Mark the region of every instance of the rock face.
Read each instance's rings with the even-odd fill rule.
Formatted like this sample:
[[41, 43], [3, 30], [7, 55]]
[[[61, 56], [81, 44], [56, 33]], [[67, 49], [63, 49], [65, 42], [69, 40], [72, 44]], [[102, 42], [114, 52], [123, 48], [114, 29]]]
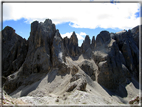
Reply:
[[108, 31], [101, 31], [100, 33], [96, 38], [96, 47], [99, 48], [105, 46], [107, 43], [108, 42], [110, 41], [110, 35]]
[[52, 65], [52, 56], [51, 49], [52, 43], [51, 41], [53, 40], [55, 33], [56, 29], [54, 24], [52, 24], [52, 21], [48, 19], [43, 23], [39, 23], [38, 21], [33, 22], [31, 25], [31, 29], [30, 36], [28, 40], [29, 44], [27, 56], [23, 66], [24, 66], [24, 70], [23, 72], [27, 75], [31, 74], [33, 72], [48, 72], [50, 69]]
[[97, 65], [93, 62], [91, 61], [83, 61], [83, 62], [79, 64], [79, 67], [89, 76], [90, 76], [93, 81], [96, 81], [96, 76], [98, 69]]
[[61, 36], [58, 30], [57, 30], [53, 39], [52, 53], [52, 59], [53, 57], [52, 62], [54, 67], [59, 65], [59, 63], [64, 63], [65, 61], [65, 53], [63, 41]]
[[111, 49], [107, 51], [109, 52], [104, 52], [101, 50], [100, 49], [99, 54], [97, 53], [94, 54], [95, 58], [94, 59], [98, 64], [99, 73], [98, 74], [98, 81], [97, 79], [98, 83], [99, 83], [105, 87], [109, 89], [116, 89], [119, 84], [125, 83], [126, 80], [129, 79], [130, 72], [129, 71], [124, 64], [122, 59], [123, 59], [120, 52], [118, 47], [115, 41], [113, 40], [110, 41], [113, 43], [106, 48], [110, 48]]
[[26, 54], [27, 56], [28, 45], [27, 41], [19, 36], [19, 35], [16, 34], [14, 29], [10, 27], [7, 26], [2, 32], [2, 45], [3, 43], [2, 48], [2, 74], [3, 76], [7, 76], [13, 73], [19, 69], [22, 65], [25, 60]]
[[66, 36], [66, 38], [64, 38], [64, 45], [66, 48], [67, 55], [72, 56], [70, 57], [74, 57], [80, 55], [80, 50], [78, 46], [78, 39], [76, 34], [74, 33], [76, 32], [73, 32], [69, 40]]
[[[48, 88], [48, 82], [53, 89], [56, 81], [59, 85], [56, 85], [56, 87], [67, 86], [67, 88], [60, 89], [63, 92], [70, 92], [75, 90], [86, 91], [87, 84], [92, 84], [87, 81], [94, 81], [98, 82], [102, 86], [110, 90], [117, 90], [120, 86], [124, 85], [124, 86], [128, 84], [133, 78], [139, 81], [139, 58], [138, 33], [139, 31], [137, 26], [131, 30], [114, 33], [110, 33], [107, 31], [103, 31], [98, 34], [95, 41], [95, 37], [92, 37], [92, 42], [87, 34], [83, 42], [81, 47], [78, 46], [78, 40], [77, 36], [74, 31], [70, 38], [62, 38], [59, 32], [54, 25], [50, 19], [46, 19], [43, 24], [35, 20], [31, 25], [31, 29], [30, 36], [27, 41], [16, 34], [13, 28], [7, 26], [2, 32], [2, 73], [4, 81], [3, 82], [4, 90], [9, 94], [21, 89], [22, 91], [22, 87], [29, 86], [32, 84], [37, 84], [43, 77], [48, 75], [52, 80], [46, 80], [47, 86]], [[30, 90], [26, 89], [26, 92], [20, 96], [26, 95], [35, 89], [32, 88]], [[60, 77], [63, 78], [67, 75], [68, 77], [65, 81], [59, 80], [61, 81], [55, 80]], [[48, 91], [52, 91], [55, 89], [51, 90], [45, 90]]]
[[82, 47], [82, 53], [84, 53], [89, 47], [90, 49], [90, 39], [88, 35], [86, 35], [85, 39], [82, 44], [81, 49]]
[[141, 27], [139, 26], [134, 27], [131, 31], [132, 35], [132, 36], [137, 46], [138, 48], [139, 46], [139, 27], [140, 27], [142, 32], [142, 25]]
[[96, 45], [96, 41], [94, 36], [93, 35], [92, 42], [91, 46], [92, 50], [95, 50]]

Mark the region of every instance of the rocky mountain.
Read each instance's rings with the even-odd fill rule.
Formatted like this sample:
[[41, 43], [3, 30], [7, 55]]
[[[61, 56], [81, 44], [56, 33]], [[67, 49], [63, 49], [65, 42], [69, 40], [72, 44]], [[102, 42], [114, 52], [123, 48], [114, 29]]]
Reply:
[[[19, 98], [29, 103], [27, 99], [33, 99], [38, 98], [43, 100], [43, 98], [48, 99], [50, 102], [43, 102], [40, 104], [49, 104], [53, 103], [58, 104], [123, 104], [127, 104], [131, 99], [136, 97], [139, 93], [139, 61], [139, 26], [127, 31], [125, 30], [120, 32], [114, 33], [110, 33], [107, 31], [101, 31], [97, 36], [90, 39], [87, 34], [80, 48], [78, 45], [78, 40], [77, 36], [75, 32], [73, 32], [70, 38], [62, 38], [59, 31], [50, 19], [46, 19], [44, 23], [35, 21], [31, 24], [31, 28], [30, 37], [26, 40], [16, 34], [14, 29], [8, 26], [2, 30], [2, 80], [3, 88], [7, 94], [15, 98]], [[39, 104], [40, 103], [31, 102], [35, 104]]]

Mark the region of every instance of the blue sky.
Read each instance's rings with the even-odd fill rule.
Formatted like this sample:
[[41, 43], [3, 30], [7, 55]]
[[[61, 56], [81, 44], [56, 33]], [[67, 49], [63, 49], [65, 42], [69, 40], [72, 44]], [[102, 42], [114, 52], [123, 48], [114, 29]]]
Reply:
[[30, 26], [31, 22], [37, 20], [40, 22], [44, 22], [44, 20], [48, 18], [52, 20], [52, 22], [56, 24], [56, 29], [59, 29], [59, 31], [62, 37], [66, 36], [70, 37], [73, 31], [75, 31], [78, 37], [79, 43], [79, 45], [81, 45], [86, 35], [89, 35], [90, 39], [92, 39], [92, 36], [97, 36], [102, 30], [106, 30], [110, 32], [118, 32], [123, 30], [124, 29], [130, 29], [140, 24], [139, 6], [140, 5], [135, 3], [133, 4], [127, 3], [129, 4], [119, 3], [120, 4], [114, 3], [97, 3], [99, 4], [93, 3], [86, 3], [88, 4], [83, 3], [79, 4], [80, 3], [71, 4], [67, 3], [69, 4], [62, 3], [64, 4], [51, 3], [51, 4], [47, 3], [41, 4], [43, 3], [37, 4], [39, 3], [23, 3], [19, 4], [11, 3], [4, 3], [3, 6], [3, 28], [6, 26], [10, 26], [14, 28], [16, 31], [16, 33], [26, 39], [30, 36]]

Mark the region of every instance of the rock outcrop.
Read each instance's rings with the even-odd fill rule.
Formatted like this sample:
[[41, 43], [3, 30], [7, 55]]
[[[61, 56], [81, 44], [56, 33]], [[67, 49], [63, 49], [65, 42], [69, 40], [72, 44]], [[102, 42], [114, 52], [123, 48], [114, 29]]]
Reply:
[[85, 39], [82, 44], [81, 49], [82, 47], [82, 53], [84, 53], [89, 47], [90, 49], [90, 39], [88, 35], [86, 35]]
[[[122, 86], [124, 87], [131, 82], [134, 78], [137, 82], [139, 79], [139, 56], [138, 33], [139, 31], [137, 26], [131, 30], [125, 31], [126, 30], [116, 33], [110, 33], [107, 31], [103, 31], [98, 34], [96, 38], [93, 35], [92, 42], [87, 34], [80, 48], [78, 45], [78, 40], [77, 36], [74, 31], [70, 38], [62, 38], [59, 32], [54, 25], [50, 19], [45, 19], [44, 23], [35, 21], [31, 24], [31, 28], [30, 37], [26, 40], [16, 34], [13, 28], [7, 26], [2, 32], [2, 64], [3, 86], [5, 91], [9, 94], [18, 93], [21, 89], [22, 91], [20, 96], [29, 95], [40, 92], [32, 87], [37, 88], [39, 83], [43, 80], [45, 81], [41, 84], [46, 83], [45, 87], [42, 86], [48, 93], [53, 92], [60, 93], [55, 89], [58, 87], [62, 93], [65, 92], [69, 92], [77, 90], [83, 91], [87, 91], [87, 87], [91, 87], [92, 81], [98, 83], [106, 89], [113, 91], [118, 89]], [[48, 87], [52, 87], [54, 89], [49, 89]], [[59, 84], [55, 84], [56, 81]], [[66, 86], [66, 88], [61, 88]], [[46, 76], [46, 79], [43, 78]]]
[[54, 67], [58, 66], [60, 62], [61, 63], [64, 63], [65, 61], [65, 51], [63, 41], [61, 36], [58, 30], [57, 30], [53, 39], [52, 53], [52, 59], [53, 57], [52, 62]]
[[27, 41], [15, 33], [15, 30], [12, 28], [7, 26], [2, 32], [2, 75], [6, 77], [7, 76], [13, 73], [19, 69], [22, 65], [25, 60], [25, 58], [27, 54], [28, 49], [28, 45]]
[[96, 44], [95, 36], [93, 36], [91, 46], [92, 50], [95, 50]]
[[109, 43], [111, 38], [110, 37], [110, 33], [107, 31], [101, 31], [99, 35], [97, 35], [96, 40], [96, 45], [97, 49], [102, 48], [106, 46], [107, 43], [108, 45], [108, 41]]
[[76, 32], [73, 32], [69, 40], [66, 36], [64, 39], [64, 45], [66, 48], [67, 55], [72, 56], [70, 57], [75, 57], [80, 55], [80, 50], [78, 46], [78, 39], [76, 34], [74, 33]]

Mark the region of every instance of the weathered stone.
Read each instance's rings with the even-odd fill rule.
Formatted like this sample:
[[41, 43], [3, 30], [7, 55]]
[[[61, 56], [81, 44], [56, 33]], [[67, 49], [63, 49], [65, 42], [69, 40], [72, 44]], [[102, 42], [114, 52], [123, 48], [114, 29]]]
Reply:
[[[36, 81], [36, 80], [29, 82], [30, 81], [28, 78], [29, 78], [31, 74], [35, 73], [39, 73], [46, 72], [48, 73], [52, 66], [52, 53], [51, 48], [52, 44], [56, 29], [54, 23], [53, 25], [51, 20], [47, 19], [44, 23], [39, 23], [36, 21], [31, 24], [31, 31], [30, 36], [28, 39], [28, 50], [27, 55], [23, 58], [25, 58], [23, 63], [21, 67], [17, 72], [19, 72], [17, 77], [16, 78], [8, 79], [5, 84], [4, 86], [6, 91], [10, 93], [17, 89], [21, 84], [25, 84], [25, 85], [30, 83], [30, 84]], [[13, 62], [13, 66], [16, 67], [16, 62], [17, 61]], [[12, 54], [12, 57], [16, 55], [15, 52], [13, 56]], [[10, 65], [10, 69], [14, 69], [11, 67]], [[17, 60], [18, 60], [17, 56], [16, 59]], [[15, 46], [14, 49], [15, 51]], [[20, 65], [20, 60], [19, 63]], [[16, 69], [18, 68], [13, 68]], [[20, 85], [19, 83], [20, 81]], [[24, 51], [23, 52], [24, 54]], [[26, 79], [27, 77], [27, 80]], [[13, 85], [10, 85], [11, 84]], [[11, 91], [8, 91], [9, 90]]]
[[91, 79], [95, 81], [96, 80], [96, 76], [98, 69], [98, 67], [94, 62], [90, 61], [86, 61], [88, 60], [84, 61], [83, 62], [79, 64], [79, 66], [87, 75], [91, 77]]
[[141, 33], [142, 31], [142, 24], [141, 26], [137, 26], [132, 29], [131, 28], [132, 37], [133, 37], [136, 44], [139, 49], [139, 28], [141, 28]]
[[121, 59], [122, 55], [119, 50], [119, 48], [115, 41], [111, 39], [110, 43], [107, 44], [106, 48], [104, 48], [106, 51], [108, 47], [109, 49], [107, 53], [102, 51], [102, 49], [101, 49], [98, 51], [94, 52], [94, 53], [93, 57], [95, 61], [98, 66], [98, 74], [97, 79], [98, 83], [99, 83], [106, 88], [111, 89], [117, 89], [117, 87], [118, 87], [120, 83], [124, 83], [126, 80], [126, 79], [130, 77], [129, 74], [130, 73], [127, 69], [124, 64], [125, 63], [123, 58], [122, 57]]
[[71, 70], [71, 74], [72, 76], [76, 74], [79, 70], [78, 67], [74, 66], [73, 66]]
[[65, 55], [68, 56], [69, 56], [69, 45], [70, 39], [68, 37], [64, 37], [66, 38], [63, 38], [63, 41], [65, 49]]
[[136, 41], [134, 39], [135, 35], [134, 37], [134, 31], [137, 31], [133, 29], [134, 30], [130, 30], [116, 33], [115, 35], [116, 41], [119, 47], [119, 49], [123, 55], [125, 60], [125, 63], [124, 63], [127, 68], [131, 71], [131, 74], [132, 72], [134, 76], [135, 74], [135, 77], [138, 81], [139, 75], [138, 77], [139, 73], [138, 75], [139, 69], [138, 67], [139, 63], [139, 49], [138, 49]]
[[49, 19], [47, 19], [43, 22], [45, 23], [39, 23], [36, 21], [31, 24], [31, 31], [29, 39], [28, 38], [29, 43], [29, 47], [28, 52], [24, 65], [27, 71], [25, 72], [48, 72], [52, 65], [52, 54], [51, 47], [52, 43], [55, 33], [56, 29], [54, 24], [51, 23], [53, 22]]
[[93, 53], [92, 57], [96, 64], [98, 65], [98, 63], [103, 61], [107, 60], [107, 58], [108, 54], [103, 52], [104, 51], [97, 51], [93, 52]]
[[72, 91], [76, 89], [82, 91], [86, 91], [86, 87], [87, 83], [85, 79], [82, 75], [78, 74], [77, 74], [73, 76], [70, 81], [71, 82], [67, 88], [66, 92], [67, 91], [68, 92]]
[[85, 39], [82, 44], [81, 49], [82, 49], [82, 53], [84, 53], [89, 47], [90, 49], [91, 44], [90, 46], [90, 39], [88, 35], [86, 35]]
[[66, 52], [68, 52], [67, 56], [68, 55], [72, 57], [75, 57], [79, 55], [80, 55], [80, 50], [78, 46], [78, 39], [76, 34], [74, 33], [76, 32], [73, 32], [69, 40], [67, 37], [64, 39], [64, 45], [66, 48]]
[[31, 24], [31, 29], [30, 36], [27, 41], [16, 34], [13, 28], [7, 27], [2, 31], [2, 45], [3, 43], [2, 50], [3, 48], [2, 55], [2, 69], [4, 90], [9, 94], [11, 93], [21, 86], [25, 86], [30, 85], [35, 82], [40, 80], [43, 75], [54, 74], [52, 80], [47, 80], [51, 82], [55, 79], [57, 74], [60, 79], [59, 74], [63, 78], [67, 73], [70, 80], [68, 80], [62, 83], [68, 84], [67, 90], [63, 90], [69, 92], [77, 89], [85, 92], [88, 81], [96, 81], [102, 86], [108, 89], [113, 89], [117, 90], [121, 89], [121, 84], [126, 85], [130, 81], [133, 76], [138, 80], [139, 74], [139, 57], [138, 36], [139, 31], [137, 27], [131, 30], [126, 31], [126, 30], [120, 32], [114, 33], [110, 33], [107, 31], [103, 31], [98, 34], [95, 41], [95, 37], [92, 38], [92, 43], [88, 35], [86, 36], [84, 41], [81, 47], [78, 46], [78, 40], [77, 36], [74, 31], [70, 38], [65, 37], [63, 40], [58, 30], [56, 30], [55, 26], [50, 19], [46, 19], [43, 24], [36, 21]]
[[13, 73], [19, 69], [25, 60], [25, 58], [27, 54], [27, 50], [28, 46], [27, 41], [18, 35], [16, 34], [14, 29], [8, 26], [2, 31], [2, 45], [3, 43], [2, 48], [2, 72], [3, 70], [2, 74], [5, 76], [7, 76], [11, 74], [12, 73]]
[[52, 62], [54, 67], [60, 65], [60, 63], [64, 63], [65, 61], [65, 53], [63, 41], [58, 30], [57, 30], [55, 35], [53, 39], [52, 52], [52, 59], [53, 57]]
[[95, 36], [93, 36], [91, 46], [92, 50], [94, 50], [96, 46], [96, 43]]
[[110, 35], [108, 31], [101, 31], [100, 34], [97, 35], [96, 40], [96, 47], [99, 47], [105, 45], [105, 43], [109, 42], [110, 40]]

